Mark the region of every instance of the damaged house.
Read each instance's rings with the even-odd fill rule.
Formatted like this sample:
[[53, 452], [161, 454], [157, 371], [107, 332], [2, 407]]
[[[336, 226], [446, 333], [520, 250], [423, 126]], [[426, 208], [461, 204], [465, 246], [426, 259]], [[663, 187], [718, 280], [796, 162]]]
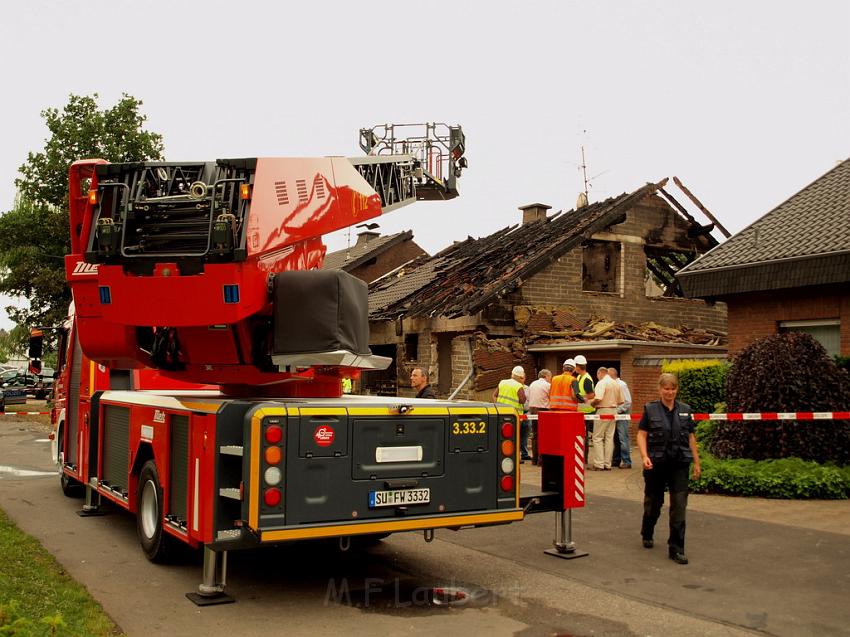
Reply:
[[[368, 283], [382, 276], [388, 272], [417, 257], [427, 257], [427, 253], [413, 240], [413, 234], [411, 230], [384, 236], [370, 228], [358, 233], [355, 245], [342, 250], [327, 253], [322, 266], [322, 270], [343, 270]], [[376, 227], [378, 224], [362, 224]]]
[[667, 179], [601, 202], [550, 215], [548, 206], [539, 203], [522, 207], [522, 222], [485, 237], [457, 242], [432, 257], [416, 259], [370, 284], [369, 305], [372, 352], [394, 359], [389, 370], [363, 373], [359, 390], [367, 393], [411, 395], [408, 377], [413, 366], [426, 367], [438, 396], [488, 400], [499, 380], [509, 377], [513, 365], [524, 365], [529, 383], [543, 367], [559, 374], [564, 359], [580, 353], [586, 355], [592, 375], [599, 366], [616, 366], [633, 391], [635, 406], [657, 397], [656, 384], [662, 359], [726, 357], [726, 305], [684, 298], [675, 273], [719, 243], [711, 234], [714, 224], [702, 225], [665, 188]]

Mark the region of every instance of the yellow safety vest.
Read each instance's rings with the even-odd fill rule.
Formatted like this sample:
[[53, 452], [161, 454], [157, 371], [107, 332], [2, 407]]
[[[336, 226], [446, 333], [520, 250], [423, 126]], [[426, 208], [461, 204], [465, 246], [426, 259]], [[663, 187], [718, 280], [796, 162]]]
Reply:
[[[585, 387], [584, 383], [585, 379], [590, 381], [590, 391], [592, 392], [594, 388], [593, 380], [589, 374], [585, 372], [577, 378], [579, 390], [581, 393]], [[578, 404], [578, 411], [585, 413], [593, 413], [597, 410], [588, 403], [583, 402]]]
[[523, 388], [522, 384], [512, 378], [500, 381], [498, 388], [498, 396], [495, 402], [512, 407], [516, 410], [518, 414], [522, 414], [524, 410], [523, 405], [518, 396], [519, 389]]

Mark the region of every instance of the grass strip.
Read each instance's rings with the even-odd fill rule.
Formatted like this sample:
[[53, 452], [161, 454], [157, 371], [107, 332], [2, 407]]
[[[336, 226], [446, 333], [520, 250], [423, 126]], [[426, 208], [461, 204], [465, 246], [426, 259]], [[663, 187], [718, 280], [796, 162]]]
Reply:
[[36, 540], [20, 531], [0, 508], [0, 635], [32, 636], [115, 637], [124, 634], [82, 585], [71, 578], [62, 567]]

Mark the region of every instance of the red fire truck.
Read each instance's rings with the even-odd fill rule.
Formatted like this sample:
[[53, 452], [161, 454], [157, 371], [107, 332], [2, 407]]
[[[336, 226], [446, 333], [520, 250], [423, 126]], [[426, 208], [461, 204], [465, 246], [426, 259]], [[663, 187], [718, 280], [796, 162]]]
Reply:
[[517, 416], [512, 410], [492, 404], [342, 395], [340, 380], [389, 363], [368, 351], [367, 286], [344, 272], [319, 270], [325, 251], [321, 235], [364, 221], [416, 200], [453, 199], [465, 161], [465, 139], [460, 127], [428, 123], [415, 135], [397, 137], [397, 125], [361, 130], [362, 157], [220, 159], [209, 162], [148, 162], [113, 164], [100, 160], [76, 161], [70, 168], [71, 253], [66, 257], [66, 275], [73, 294], [72, 310], [60, 333], [60, 370], [54, 389], [55, 454], [65, 494], [85, 490], [84, 514], [97, 514], [104, 500], [135, 514], [141, 546], [149, 559], [163, 562], [177, 543], [204, 548], [204, 574], [195, 602], [222, 601], [228, 550], [308, 538], [342, 538], [422, 529], [429, 540], [435, 529], [495, 525], [521, 520], [528, 507], [553, 510], [544, 497], [521, 502], [518, 483]]

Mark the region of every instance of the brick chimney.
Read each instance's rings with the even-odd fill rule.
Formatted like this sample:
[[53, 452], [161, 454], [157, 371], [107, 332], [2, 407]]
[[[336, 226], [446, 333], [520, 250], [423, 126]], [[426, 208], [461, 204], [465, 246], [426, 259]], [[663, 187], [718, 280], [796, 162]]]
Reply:
[[379, 237], [381, 233], [372, 231], [364, 231], [357, 234], [357, 240], [356, 245], [359, 246], [368, 244], [368, 242]]
[[522, 223], [524, 225], [540, 220], [546, 220], [547, 211], [552, 207], [551, 206], [540, 203], [532, 203], [518, 208], [523, 212]]

